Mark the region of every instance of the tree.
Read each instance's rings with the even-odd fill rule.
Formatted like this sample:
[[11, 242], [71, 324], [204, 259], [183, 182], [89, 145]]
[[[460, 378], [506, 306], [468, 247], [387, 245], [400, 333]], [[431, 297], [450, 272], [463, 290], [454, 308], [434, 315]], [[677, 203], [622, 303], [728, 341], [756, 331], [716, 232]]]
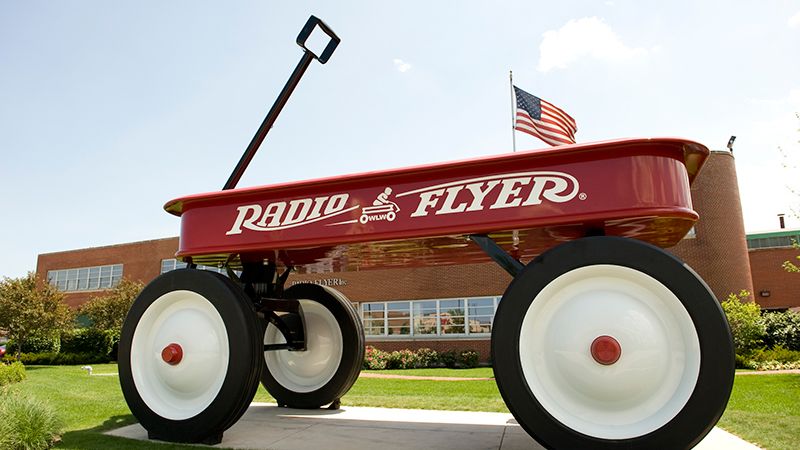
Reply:
[[[785, 261], [782, 266], [786, 272], [793, 273], [800, 273], [800, 255], [796, 256], [798, 263], [794, 263], [789, 260]], [[798, 165], [790, 160], [788, 153], [780, 146], [779, 150], [783, 156], [784, 160], [784, 167], [788, 170], [793, 171], [797, 171]], [[791, 193], [799, 197], [800, 197], [800, 191], [795, 190], [794, 186], [787, 186]], [[800, 250], [800, 243], [794, 241], [792, 242], [794, 250]], [[800, 211], [793, 209], [792, 212], [796, 217], [800, 217]], [[800, 113], [794, 113], [798, 120], [800, 120]], [[796, 142], [800, 145], [800, 139]], [[797, 132], [800, 132], [800, 128], [798, 128]]]
[[140, 282], [122, 279], [118, 285], [113, 289], [100, 296], [95, 297], [80, 307], [80, 312], [88, 317], [92, 322], [92, 327], [99, 330], [120, 332], [125, 318], [134, 301], [145, 286]]
[[[800, 273], [800, 255], [796, 256], [796, 258], [798, 261], [797, 265], [791, 261], [786, 261], [783, 263], [783, 267], [786, 272], [793, 273]], [[797, 241], [793, 241], [793, 248], [796, 250], [800, 250], [800, 245]]]
[[0, 284], [0, 328], [6, 330], [10, 339], [17, 343], [16, 350], [16, 356], [18, 360], [26, 341], [33, 336], [52, 335], [66, 330], [72, 327], [74, 322], [74, 313], [63, 301], [63, 294], [30, 271], [27, 276], [19, 278], [4, 278]]
[[738, 294], [731, 293], [725, 301], [721, 304], [730, 326], [733, 337], [736, 354], [742, 356], [747, 355], [761, 345], [766, 332], [765, 326], [761, 318], [760, 309], [758, 305], [750, 298], [750, 292], [743, 290]]

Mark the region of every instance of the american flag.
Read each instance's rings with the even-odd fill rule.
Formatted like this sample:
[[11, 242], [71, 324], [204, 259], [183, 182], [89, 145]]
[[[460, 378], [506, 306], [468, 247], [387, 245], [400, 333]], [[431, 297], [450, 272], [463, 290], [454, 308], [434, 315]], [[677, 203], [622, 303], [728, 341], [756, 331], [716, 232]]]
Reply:
[[553, 146], [575, 143], [575, 133], [577, 129], [575, 120], [561, 109], [545, 101], [514, 86], [516, 101], [516, 113], [515, 130], [521, 131], [534, 136]]

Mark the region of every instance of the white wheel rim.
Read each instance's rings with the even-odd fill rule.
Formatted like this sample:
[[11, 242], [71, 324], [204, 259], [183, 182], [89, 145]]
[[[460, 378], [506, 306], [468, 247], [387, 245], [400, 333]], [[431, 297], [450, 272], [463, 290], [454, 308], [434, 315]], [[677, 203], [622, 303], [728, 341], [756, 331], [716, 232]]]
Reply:
[[[300, 300], [305, 320], [306, 351], [297, 351], [291, 352], [287, 350], [271, 351], [264, 352], [267, 369], [275, 380], [289, 391], [300, 393], [312, 392], [321, 388], [332, 379], [339, 367], [343, 353], [343, 341], [340, 326], [331, 312], [318, 302], [310, 300]], [[264, 340], [264, 344], [280, 344], [286, 342], [283, 336], [275, 326], [268, 324]]]
[[[137, 324], [132, 338], [130, 359], [133, 379], [138, 393], [147, 406], [158, 415], [171, 420], [183, 420], [196, 416], [207, 408], [218, 395], [227, 373], [229, 358], [229, 344], [225, 325], [218, 311], [206, 298], [193, 291], [177, 290], [163, 295], [149, 306]], [[180, 362], [174, 365], [169, 364], [162, 359], [162, 349], [175, 342], [183, 349], [183, 356]]]
[[[523, 319], [520, 335], [520, 360], [524, 377], [531, 391], [545, 410], [557, 420], [577, 432], [603, 439], [623, 439], [641, 436], [658, 429], [675, 417], [686, 404], [697, 382], [700, 364], [699, 340], [691, 318], [679, 299], [665, 286], [647, 274], [623, 266], [607, 265], [592, 265], [569, 271], [549, 283], [535, 298]], [[603, 335], [611, 336], [619, 342], [622, 354], [617, 362], [604, 366], [594, 360], [589, 349], [594, 339]]]

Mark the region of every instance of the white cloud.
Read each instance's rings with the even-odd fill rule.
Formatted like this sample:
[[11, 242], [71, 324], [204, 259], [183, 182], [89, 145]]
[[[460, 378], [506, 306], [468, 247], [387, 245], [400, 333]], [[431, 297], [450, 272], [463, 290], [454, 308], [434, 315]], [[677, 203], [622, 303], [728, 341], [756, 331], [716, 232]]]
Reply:
[[546, 31], [543, 35], [543, 39], [540, 45], [540, 57], [537, 69], [543, 73], [557, 68], [561, 69], [578, 60], [587, 57], [604, 61], [621, 61], [643, 56], [647, 54], [648, 50], [638, 47], [630, 47], [624, 44], [615, 31], [601, 19], [596, 17], [583, 18], [571, 20], [559, 29]]
[[787, 22], [789, 26], [793, 28], [796, 27], [800, 27], [800, 11], [799, 11], [789, 18]]
[[396, 58], [392, 60], [395, 66], [395, 67], [398, 71], [403, 72], [403, 73], [408, 71], [412, 68], [411, 64], [408, 63], [398, 58]]

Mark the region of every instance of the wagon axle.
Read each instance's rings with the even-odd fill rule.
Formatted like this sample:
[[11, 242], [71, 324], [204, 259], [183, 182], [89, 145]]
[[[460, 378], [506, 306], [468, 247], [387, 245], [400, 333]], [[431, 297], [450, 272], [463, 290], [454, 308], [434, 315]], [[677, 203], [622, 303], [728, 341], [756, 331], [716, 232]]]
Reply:
[[179, 364], [183, 357], [183, 349], [179, 344], [175, 343], [169, 343], [161, 352], [161, 356], [163, 361], [168, 364], [173, 366]]
[[590, 347], [590, 352], [594, 360], [601, 365], [611, 365], [617, 362], [621, 356], [622, 350], [620, 344], [613, 336], [603, 335], [596, 338], [592, 343]]

